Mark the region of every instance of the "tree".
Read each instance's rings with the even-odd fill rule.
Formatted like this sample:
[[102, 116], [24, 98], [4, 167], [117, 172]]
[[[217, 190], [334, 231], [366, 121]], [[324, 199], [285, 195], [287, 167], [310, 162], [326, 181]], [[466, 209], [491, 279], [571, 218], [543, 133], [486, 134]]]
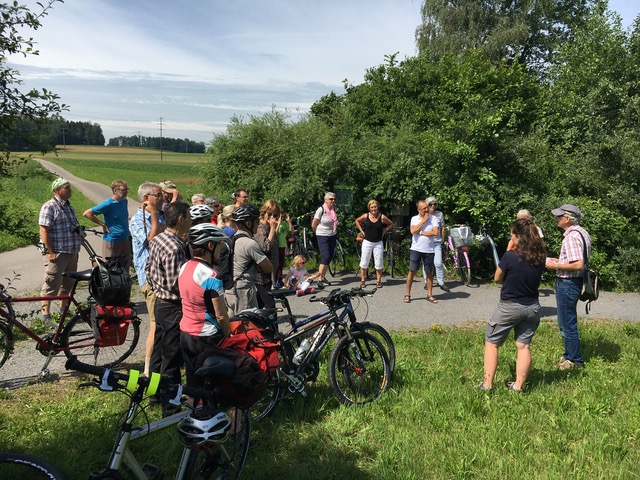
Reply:
[[[18, 128], [22, 119], [26, 118], [40, 124], [49, 117], [66, 109], [66, 105], [58, 103], [59, 96], [43, 88], [42, 90], [34, 89], [24, 93], [19, 87], [23, 84], [19, 77], [19, 71], [11, 68], [7, 65], [9, 55], [19, 54], [25, 56], [39, 54], [34, 48], [35, 43], [33, 38], [24, 38], [20, 32], [24, 27], [36, 30], [41, 26], [41, 21], [54, 4], [64, 0], [50, 0], [44, 5], [38, 4], [41, 8], [40, 13], [33, 13], [26, 6], [20, 5], [15, 1], [11, 4], [0, 3], [0, 131], [5, 137], [22, 135]], [[3, 154], [0, 158], [0, 175], [6, 175], [9, 164], [9, 152], [6, 144], [0, 144]], [[40, 144], [38, 137], [31, 135], [25, 135], [24, 140], [32, 146], [46, 150], [48, 146]]]
[[555, 48], [572, 38], [574, 29], [585, 23], [593, 6], [603, 0], [454, 0], [424, 0], [422, 8], [422, 24], [416, 29], [416, 38], [420, 54], [428, 54], [437, 59], [448, 53], [457, 54], [464, 50], [481, 49], [494, 63], [504, 59], [522, 63], [540, 70], [550, 61]]

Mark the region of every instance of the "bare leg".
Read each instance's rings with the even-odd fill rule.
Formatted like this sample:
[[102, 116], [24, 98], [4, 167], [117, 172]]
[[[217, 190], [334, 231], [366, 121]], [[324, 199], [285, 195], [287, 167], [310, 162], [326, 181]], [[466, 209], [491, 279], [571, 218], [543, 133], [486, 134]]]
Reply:
[[382, 270], [376, 270], [377, 284], [380, 284], [381, 286], [382, 280]]
[[516, 373], [515, 388], [522, 389], [527, 377], [530, 370], [532, 361], [531, 356], [530, 345], [521, 343], [516, 341], [517, 352], [516, 367]]
[[319, 276], [320, 280], [324, 280], [325, 278], [326, 273], [328, 269], [328, 265], [324, 264], [320, 264], [319, 269]]
[[149, 330], [146, 341], [145, 346], [145, 361], [144, 374], [149, 378], [150, 372], [150, 363], [153, 350], [156, 325], [155, 321], [150, 321], [149, 326]]
[[485, 342], [484, 357], [484, 380], [483, 382], [486, 388], [492, 388], [494, 379], [498, 364], [498, 352], [499, 346], [489, 342]]
[[409, 271], [406, 282], [406, 292], [405, 290], [406, 295], [410, 295], [410, 293], [415, 274], [417, 272], [413, 271]]
[[427, 273], [427, 289], [428, 297], [432, 297], [433, 295], [433, 273]]
[[366, 280], [366, 270], [362, 268], [360, 268], [361, 283], [364, 283]]

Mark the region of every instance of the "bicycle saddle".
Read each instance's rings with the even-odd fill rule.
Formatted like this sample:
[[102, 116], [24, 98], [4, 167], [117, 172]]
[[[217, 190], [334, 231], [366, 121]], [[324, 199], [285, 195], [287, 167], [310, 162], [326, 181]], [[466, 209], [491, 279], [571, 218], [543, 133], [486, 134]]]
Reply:
[[64, 276], [69, 277], [74, 279], [77, 281], [89, 281], [91, 277], [92, 270], [85, 270], [87, 271], [73, 272], [65, 272], [61, 274]]
[[204, 377], [212, 375], [222, 378], [229, 378], [233, 376], [235, 372], [235, 364], [231, 359], [220, 356], [209, 356], [203, 363], [202, 367], [196, 370], [196, 375], [199, 376]]

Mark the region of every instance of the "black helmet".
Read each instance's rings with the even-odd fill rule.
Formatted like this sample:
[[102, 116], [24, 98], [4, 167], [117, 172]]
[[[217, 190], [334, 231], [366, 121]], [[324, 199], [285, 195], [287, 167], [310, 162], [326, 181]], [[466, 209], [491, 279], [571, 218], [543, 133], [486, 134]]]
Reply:
[[217, 243], [228, 238], [220, 228], [210, 223], [204, 223], [191, 227], [188, 236], [188, 243], [195, 246], [205, 246], [210, 242]]
[[260, 213], [257, 207], [250, 205], [244, 205], [235, 209], [232, 213], [231, 217], [233, 221], [238, 222], [244, 222], [248, 220], [254, 220], [260, 218]]

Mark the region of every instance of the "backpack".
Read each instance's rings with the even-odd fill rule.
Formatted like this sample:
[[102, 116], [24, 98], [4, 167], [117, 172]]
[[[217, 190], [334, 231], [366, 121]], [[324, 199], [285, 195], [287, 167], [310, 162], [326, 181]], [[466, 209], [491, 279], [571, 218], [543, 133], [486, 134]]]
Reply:
[[89, 284], [89, 291], [91, 295], [98, 304], [104, 306], [119, 306], [128, 304], [130, 300], [131, 288], [132, 284], [130, 276], [118, 262], [117, 259], [110, 259], [106, 261], [96, 258], [97, 265], [92, 271]]
[[583, 241], [583, 254], [584, 262], [583, 283], [579, 299], [586, 302], [585, 309], [585, 313], [588, 314], [591, 306], [591, 302], [597, 300], [599, 296], [599, 277], [597, 272], [589, 269], [589, 258], [587, 254], [586, 242], [583, 235], [579, 232], [578, 232]]
[[234, 375], [230, 378], [211, 378], [215, 387], [220, 389], [220, 399], [224, 404], [240, 408], [249, 408], [254, 404], [265, 394], [268, 376], [260, 367], [254, 358], [247, 354], [232, 349], [209, 346], [195, 360], [196, 369], [202, 367], [206, 359], [212, 356], [221, 356], [232, 360], [235, 366]]
[[[216, 269], [223, 284], [224, 291], [231, 290], [235, 287], [236, 280], [233, 275], [234, 263], [234, 254], [236, 242], [238, 238], [251, 238], [245, 233], [238, 232], [228, 239], [223, 241], [227, 247], [224, 252], [221, 252]], [[248, 268], [239, 275], [239, 276], [245, 273]]]
[[220, 341], [218, 345], [219, 347], [231, 349], [249, 355], [256, 360], [261, 370], [268, 374], [274, 372], [277, 368], [279, 364], [279, 345], [274, 339], [274, 332], [268, 329], [262, 328], [252, 322], [247, 315], [251, 311], [245, 311], [230, 319], [231, 334]]

